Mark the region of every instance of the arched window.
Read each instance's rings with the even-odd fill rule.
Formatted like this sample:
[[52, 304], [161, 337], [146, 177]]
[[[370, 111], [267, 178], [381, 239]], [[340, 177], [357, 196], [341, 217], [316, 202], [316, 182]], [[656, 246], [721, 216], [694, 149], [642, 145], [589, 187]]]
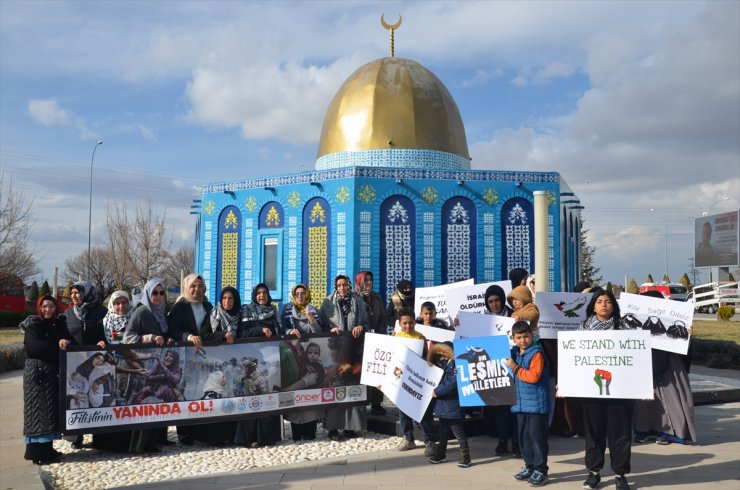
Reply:
[[329, 251], [331, 224], [331, 210], [328, 202], [324, 198], [316, 197], [307, 202], [303, 211], [303, 259], [302, 271], [303, 281], [312, 290], [312, 303], [319, 304], [330, 292], [330, 272]]
[[442, 269], [442, 275], [444, 283], [449, 283], [476, 277], [476, 243], [477, 231], [475, 206], [469, 199], [462, 197], [455, 197], [446, 201], [442, 209], [442, 248], [443, 252]]
[[508, 200], [503, 206], [501, 218], [502, 230], [502, 276], [507, 279], [509, 271], [515, 268], [523, 268], [532, 274], [534, 270], [534, 250], [533, 207], [532, 202], [520, 197]]
[[240, 257], [240, 232], [242, 224], [241, 213], [237, 207], [233, 206], [228, 206], [223, 210], [219, 216], [218, 225], [218, 258], [216, 288], [214, 298], [220, 297], [221, 289], [227, 286], [231, 286], [239, 290], [239, 279], [240, 275], [239, 271]]
[[259, 255], [260, 259], [259, 269], [261, 280], [268, 288], [273, 298], [280, 298], [282, 289], [282, 233], [285, 217], [283, 208], [278, 202], [272, 201], [265, 204], [260, 211], [258, 229], [258, 241], [260, 249]]
[[404, 196], [396, 195], [388, 198], [381, 204], [381, 241], [380, 245], [381, 265], [380, 269], [381, 275], [381, 293], [385, 293], [385, 298], [389, 299], [395, 290], [399, 281], [403, 279], [408, 279], [415, 283], [414, 272], [415, 268], [415, 206], [411, 200]]

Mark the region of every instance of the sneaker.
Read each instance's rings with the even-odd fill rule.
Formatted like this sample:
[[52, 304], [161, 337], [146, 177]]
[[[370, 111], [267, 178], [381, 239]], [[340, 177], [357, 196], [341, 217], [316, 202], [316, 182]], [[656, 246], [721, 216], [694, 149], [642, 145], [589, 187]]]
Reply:
[[507, 446], [506, 442], [500, 441], [496, 447], [494, 453], [498, 456], [502, 456], [506, 454], [507, 452]]
[[425, 444], [424, 456], [434, 456], [437, 452], [435, 443], [432, 441], [427, 441]]
[[536, 469], [528, 480], [528, 485], [535, 487], [544, 485], [547, 482], [548, 478], [547, 474], [539, 471]]
[[671, 443], [672, 442], [664, 437], [659, 437], [656, 439], [656, 443], [659, 445], [670, 445]]
[[417, 447], [414, 440], [412, 440], [404, 439], [397, 447], [397, 451], [405, 451], [409, 450], [414, 449]]
[[338, 430], [332, 430], [328, 431], [328, 438], [333, 441], [340, 441], [343, 439], [340, 435]]
[[634, 440], [635, 443], [645, 443], [647, 440], [647, 436], [643, 435], [635, 435]]
[[439, 464], [447, 461], [446, 454], [437, 453], [428, 460], [432, 464]]
[[471, 466], [472, 462], [468, 452], [462, 453], [462, 451], [458, 460], [457, 466], [461, 468], [467, 468]]
[[629, 483], [628, 483], [626, 478], [622, 475], [620, 476], [616, 476], [615, 479], [615, 485], [617, 490], [630, 490], [630, 488]]
[[526, 467], [522, 467], [522, 468], [518, 473], [514, 475], [514, 479], [515, 479], [519, 481], [525, 481], [529, 479], [532, 475], [533, 474], [533, 470]]
[[350, 439], [357, 438], [359, 434], [358, 433], [357, 431], [349, 430], [345, 430], [344, 429], [343, 434], [344, 439]]
[[597, 472], [593, 472], [589, 471], [588, 477], [582, 485], [584, 489], [588, 489], [593, 490], [597, 488], [601, 480], [600, 474]]
[[517, 458], [522, 458], [522, 454], [520, 450], [517, 448], [513, 448], [512, 451], [512, 457]]

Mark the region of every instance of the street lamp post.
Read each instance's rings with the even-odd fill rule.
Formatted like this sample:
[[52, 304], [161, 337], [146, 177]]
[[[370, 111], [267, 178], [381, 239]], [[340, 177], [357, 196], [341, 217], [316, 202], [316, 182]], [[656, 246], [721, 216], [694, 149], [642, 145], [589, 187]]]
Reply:
[[715, 206], [721, 202], [729, 200], [729, 197], [723, 197], [712, 203], [713, 204], [709, 207], [708, 211], [703, 212], [702, 215], [703, 216], [707, 216]]
[[98, 147], [103, 144], [103, 140], [99, 140], [95, 145], [92, 153], [90, 171], [90, 180], [89, 203], [89, 212], [88, 233], [87, 270], [87, 279], [90, 280], [91, 272], [91, 231], [92, 209], [92, 199], [93, 177], [93, 167], [95, 154]]

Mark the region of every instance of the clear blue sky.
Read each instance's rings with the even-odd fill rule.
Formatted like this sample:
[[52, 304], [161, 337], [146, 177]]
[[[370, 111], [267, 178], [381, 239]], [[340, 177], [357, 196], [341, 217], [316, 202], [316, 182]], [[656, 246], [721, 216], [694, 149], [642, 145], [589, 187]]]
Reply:
[[388, 54], [388, 39], [378, 20], [383, 12], [391, 23], [400, 12], [405, 18], [396, 35], [396, 56], [412, 58], [434, 72], [454, 95], [464, 120], [474, 168], [558, 171], [584, 202], [590, 242], [597, 247], [596, 263], [608, 281], [621, 282], [625, 274], [641, 282], [648, 272], [662, 278], [668, 240], [667, 266], [672, 280], [688, 271], [693, 248], [693, 219], [714, 205], [713, 212], [738, 209], [740, 198], [740, 1], [562, 2], [558, 1], [477, 2], [246, 2], [28, 1], [0, 0], [0, 164], [17, 189], [34, 201], [33, 233], [45, 279], [68, 258], [86, 249], [90, 157], [97, 139], [105, 140], [95, 155], [93, 242], [101, 241], [107, 204], [126, 199], [132, 206], [149, 197], [166, 212], [178, 244], [191, 241], [194, 223], [188, 209], [203, 183], [312, 169], [324, 112], [341, 83], [359, 66]]

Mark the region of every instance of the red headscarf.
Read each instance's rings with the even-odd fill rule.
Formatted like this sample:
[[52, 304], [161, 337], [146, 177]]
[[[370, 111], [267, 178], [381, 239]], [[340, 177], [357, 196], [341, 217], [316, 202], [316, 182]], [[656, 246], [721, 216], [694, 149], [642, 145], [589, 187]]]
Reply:
[[[58, 307], [56, 299], [50, 295], [46, 295], [41, 297], [37, 300], [36, 309], [38, 315], [42, 320], [47, 321], [52, 321], [56, 320], [58, 313]], [[41, 307], [42, 303], [47, 300], [53, 301], [55, 308], [52, 318], [47, 320], [44, 316], [42, 312]]]

